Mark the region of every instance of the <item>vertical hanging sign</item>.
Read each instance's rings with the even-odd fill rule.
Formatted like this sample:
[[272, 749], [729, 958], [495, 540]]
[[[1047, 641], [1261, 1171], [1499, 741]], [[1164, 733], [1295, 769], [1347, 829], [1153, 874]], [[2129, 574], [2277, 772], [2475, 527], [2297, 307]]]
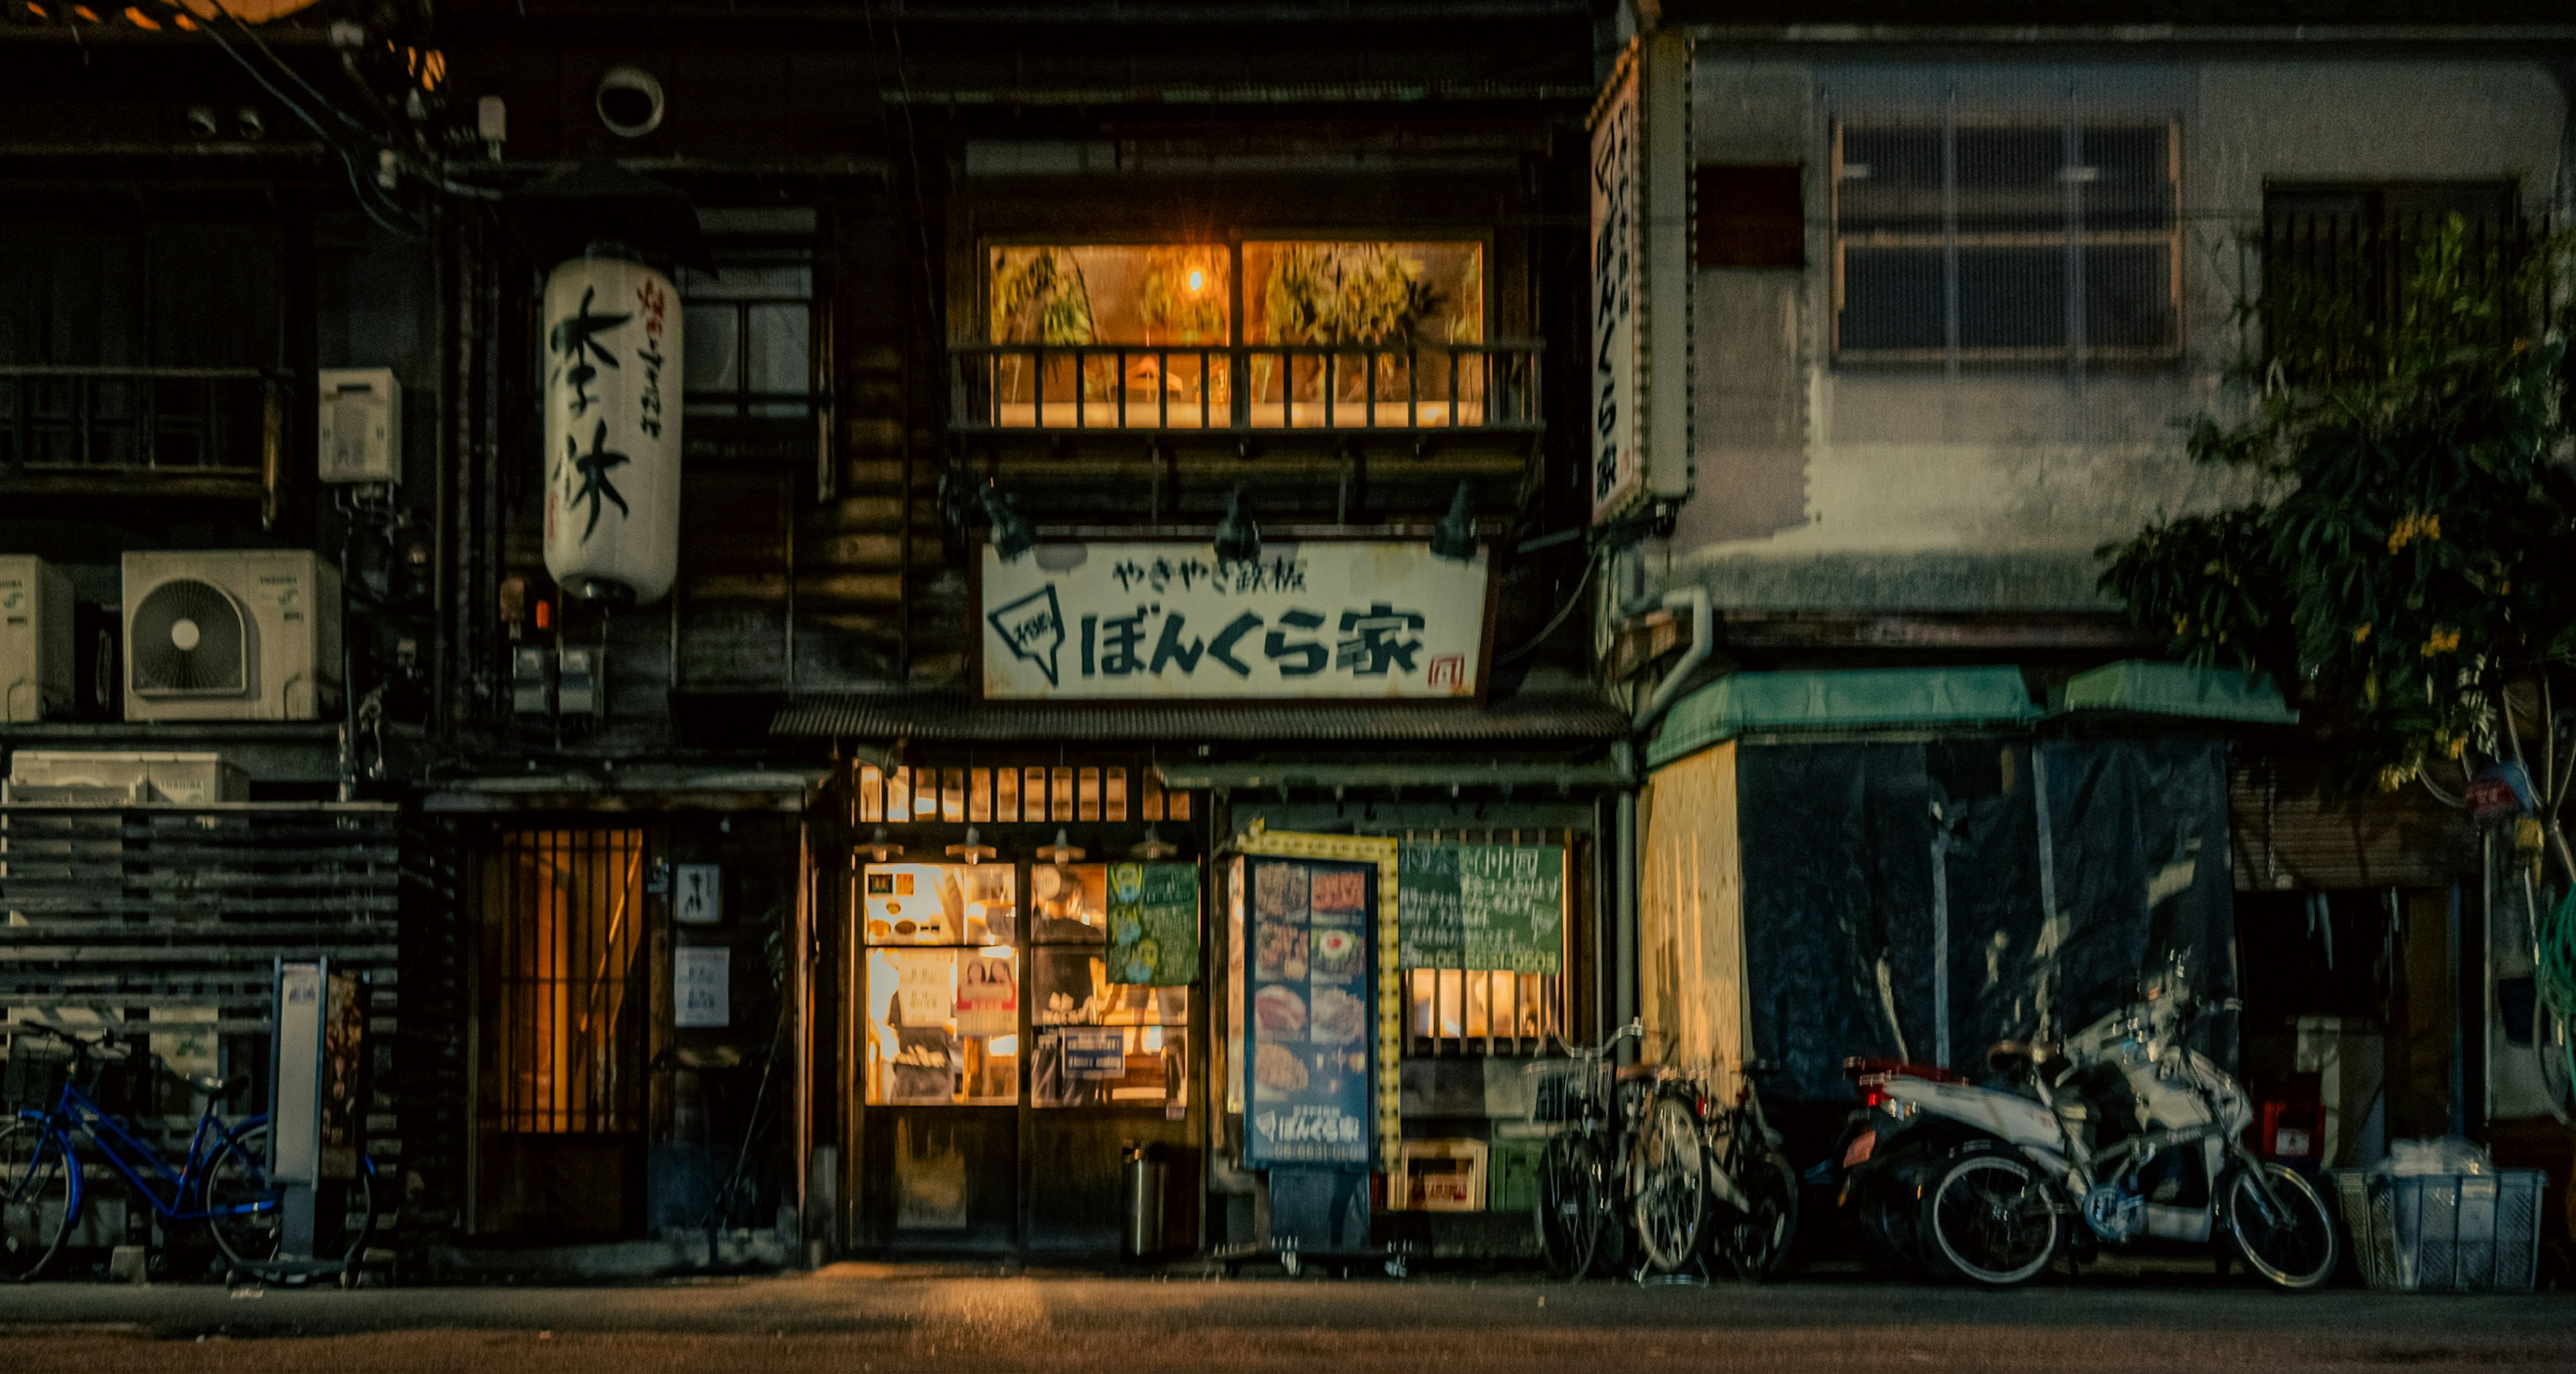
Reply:
[[670, 278], [643, 263], [618, 258], [586, 256], [566, 261], [552, 270], [543, 295], [546, 473], [544, 552], [549, 574], [575, 597], [638, 605], [655, 602], [669, 590], [676, 572], [680, 491], [682, 317]]
[[1590, 160], [1591, 336], [1591, 492], [1595, 522], [1620, 514], [1641, 487], [1644, 433], [1640, 373], [1643, 246], [1639, 80], [1640, 50], [1634, 41], [1622, 55], [1592, 114]]

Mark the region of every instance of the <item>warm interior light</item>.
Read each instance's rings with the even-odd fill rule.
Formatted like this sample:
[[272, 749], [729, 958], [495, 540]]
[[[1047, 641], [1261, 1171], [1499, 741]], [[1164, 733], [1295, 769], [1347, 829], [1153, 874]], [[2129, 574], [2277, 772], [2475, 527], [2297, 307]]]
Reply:
[[29, 13], [40, 19], [50, 17], [44, 6], [31, 0], [24, 6]]
[[99, 22], [97, 13], [89, 7], [84, 5], [77, 5], [73, 7], [72, 13], [81, 20], [92, 23]]
[[1195, 294], [1204, 288], [1205, 280], [1204, 270], [1194, 268], [1188, 272], [1187, 281], [1188, 290]]
[[129, 6], [123, 12], [123, 17], [139, 28], [156, 31], [163, 27], [160, 23], [149, 16], [138, 6]]

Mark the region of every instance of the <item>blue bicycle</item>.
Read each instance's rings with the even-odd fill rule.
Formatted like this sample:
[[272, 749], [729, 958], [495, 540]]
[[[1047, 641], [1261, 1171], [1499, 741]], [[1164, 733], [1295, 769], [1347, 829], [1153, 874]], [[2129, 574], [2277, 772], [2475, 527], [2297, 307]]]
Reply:
[[[268, 1176], [268, 1117], [256, 1115], [228, 1124], [216, 1114], [222, 1103], [248, 1086], [245, 1078], [190, 1077], [183, 1081], [207, 1098], [184, 1158], [175, 1165], [98, 1106], [81, 1086], [107, 1042], [22, 1024], [8, 1028], [14, 1034], [45, 1034], [70, 1046], [69, 1071], [50, 1112], [23, 1112], [0, 1128], [0, 1279], [25, 1282], [41, 1275], [76, 1229], [92, 1182], [107, 1179], [100, 1160], [122, 1178], [167, 1223], [204, 1222], [232, 1268], [257, 1274], [309, 1272], [310, 1266], [280, 1263], [282, 1188]], [[374, 1161], [363, 1158], [358, 1178], [317, 1188], [314, 1259], [344, 1265], [362, 1255], [375, 1222]]]

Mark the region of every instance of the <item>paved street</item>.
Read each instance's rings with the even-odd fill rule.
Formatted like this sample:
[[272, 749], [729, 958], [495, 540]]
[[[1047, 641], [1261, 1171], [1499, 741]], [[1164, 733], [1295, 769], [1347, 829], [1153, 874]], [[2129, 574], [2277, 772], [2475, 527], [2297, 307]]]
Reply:
[[0, 1292], [0, 1344], [11, 1374], [61, 1370], [386, 1371], [833, 1371], [837, 1374], [930, 1374], [934, 1371], [1312, 1371], [1815, 1370], [2137, 1371], [2260, 1370], [2269, 1374], [2404, 1366], [2419, 1371], [2576, 1368], [2576, 1296], [2408, 1298], [2345, 1290], [2294, 1299], [2184, 1274], [2131, 1274], [1994, 1294], [1847, 1279], [1797, 1282], [1762, 1289], [1547, 1285], [1530, 1279], [1433, 1277], [1409, 1281], [1155, 1280], [985, 1274], [842, 1265], [808, 1276], [591, 1288], [394, 1289], [353, 1292], [49, 1284]]

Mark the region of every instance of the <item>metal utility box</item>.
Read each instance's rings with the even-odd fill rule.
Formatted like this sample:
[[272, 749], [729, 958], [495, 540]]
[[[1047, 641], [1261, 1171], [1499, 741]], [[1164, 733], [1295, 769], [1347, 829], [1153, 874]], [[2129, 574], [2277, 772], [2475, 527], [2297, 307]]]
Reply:
[[331, 484], [397, 484], [401, 476], [401, 390], [391, 368], [322, 369], [317, 373], [319, 481]]

